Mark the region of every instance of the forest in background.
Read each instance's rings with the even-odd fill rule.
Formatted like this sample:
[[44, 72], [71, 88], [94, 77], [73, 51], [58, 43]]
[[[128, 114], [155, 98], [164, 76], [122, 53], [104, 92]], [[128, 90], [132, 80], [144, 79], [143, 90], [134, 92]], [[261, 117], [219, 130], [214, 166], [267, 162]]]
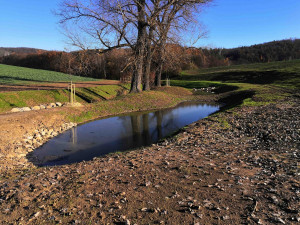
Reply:
[[[129, 48], [116, 49], [103, 53], [97, 50], [77, 51], [73, 52], [51, 51], [29, 48], [0, 48], [0, 63], [10, 65], [21, 66], [31, 68], [50, 70], [82, 76], [97, 78], [112, 79], [130, 80], [133, 68], [130, 63], [132, 52]], [[290, 39], [286, 40], [276, 41], [244, 47], [240, 47], [231, 49], [219, 48], [198, 48], [184, 47], [177, 44], [166, 44], [166, 58], [163, 68], [163, 78], [178, 74], [182, 70], [206, 68], [232, 65], [256, 63], [264, 63], [278, 61], [284, 61], [296, 59], [300, 59], [300, 39]], [[156, 69], [156, 56], [154, 55], [152, 70]], [[151, 71], [151, 82], [154, 82], [155, 71]]]

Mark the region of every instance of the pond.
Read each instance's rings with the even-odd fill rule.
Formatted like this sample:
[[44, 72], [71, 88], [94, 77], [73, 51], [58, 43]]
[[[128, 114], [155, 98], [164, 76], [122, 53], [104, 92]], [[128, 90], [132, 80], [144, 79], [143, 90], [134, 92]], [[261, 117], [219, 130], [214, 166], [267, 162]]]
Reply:
[[118, 151], [125, 151], [143, 146], [147, 146], [158, 141], [163, 138], [170, 135], [185, 126], [206, 117], [211, 114], [219, 110], [219, 106], [202, 104], [195, 102], [184, 102], [173, 108], [159, 110], [154, 112], [141, 112], [106, 118], [97, 120], [80, 125], [65, 132], [52, 139], [36, 150], [32, 154], [37, 160], [37, 166], [48, 166], [68, 164], [83, 161], [87, 161], [99, 156]]

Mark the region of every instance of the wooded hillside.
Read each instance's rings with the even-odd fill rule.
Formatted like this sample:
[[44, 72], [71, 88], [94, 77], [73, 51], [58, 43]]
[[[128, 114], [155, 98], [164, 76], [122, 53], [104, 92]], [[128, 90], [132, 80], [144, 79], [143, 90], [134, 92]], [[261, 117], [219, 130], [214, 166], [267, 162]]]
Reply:
[[[133, 69], [130, 65], [130, 60], [131, 50], [126, 48], [120, 49], [116, 49], [100, 54], [98, 50], [80, 51], [71, 53], [55, 51], [48, 51], [26, 48], [0, 48], [0, 63], [11, 65], [69, 73], [76, 75], [98, 78], [115, 79], [129, 79]], [[278, 61], [286, 61], [296, 59], [300, 59], [300, 39], [290, 39], [288, 40], [275, 41], [246, 47], [240, 47], [231, 49], [217, 48], [213, 49], [184, 47], [176, 44], [168, 44], [166, 47], [166, 60], [164, 63], [163, 72], [164, 76], [172, 76], [182, 70], [223, 66], [254, 63], [264, 63]], [[153, 81], [155, 71], [152, 71], [152, 83]], [[4, 52], [10, 52], [6, 56]]]

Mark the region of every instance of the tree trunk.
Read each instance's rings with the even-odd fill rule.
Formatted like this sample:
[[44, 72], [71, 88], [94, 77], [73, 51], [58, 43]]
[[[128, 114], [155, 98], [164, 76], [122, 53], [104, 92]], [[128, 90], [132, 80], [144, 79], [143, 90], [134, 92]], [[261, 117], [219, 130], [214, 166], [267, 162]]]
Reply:
[[106, 57], [104, 54], [103, 59], [103, 69], [104, 79], [108, 78], [107, 77], [106, 68]]
[[157, 87], [161, 87], [161, 78], [163, 67], [163, 50], [161, 46], [160, 45], [158, 52], [158, 57], [159, 57], [158, 59], [156, 72], [155, 77], [155, 86]]
[[157, 63], [159, 64], [157, 69], [156, 71], [155, 82], [155, 86], [157, 87], [161, 87], [161, 81], [162, 67], [162, 65], [163, 67], [162, 62]]
[[150, 79], [151, 65], [152, 57], [151, 46], [153, 33], [153, 29], [154, 28], [150, 27], [149, 31], [149, 35], [150, 36], [146, 37], [146, 55], [145, 66], [144, 79], [144, 83], [143, 90], [146, 91], [150, 90]]
[[135, 48], [135, 67], [134, 72], [132, 77], [131, 88], [130, 93], [135, 93], [140, 92], [142, 91], [141, 86], [143, 73], [144, 63], [145, 43], [145, 39], [147, 30], [146, 30], [145, 9], [145, 0], [139, 0], [137, 4], [138, 14], [138, 33], [137, 42]]

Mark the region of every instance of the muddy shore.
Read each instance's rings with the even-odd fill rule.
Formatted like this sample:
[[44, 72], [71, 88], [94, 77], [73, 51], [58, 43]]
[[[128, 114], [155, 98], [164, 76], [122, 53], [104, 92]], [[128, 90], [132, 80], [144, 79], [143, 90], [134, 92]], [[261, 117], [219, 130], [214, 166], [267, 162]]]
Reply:
[[[223, 112], [192, 124], [179, 132], [179, 134], [160, 143], [151, 146], [120, 154], [112, 154], [86, 162], [47, 168], [23, 168], [15, 169], [15, 173], [2, 174], [0, 181], [0, 220], [2, 224], [169, 224], [298, 224], [300, 220], [299, 202], [300, 198], [300, 175], [299, 166], [300, 154], [299, 150], [300, 140], [300, 99], [290, 98], [275, 104], [257, 107], [240, 107]], [[32, 111], [36, 114], [33, 120], [31, 116], [19, 116], [20, 121], [34, 125], [47, 114], [47, 124], [65, 122], [60, 115], [51, 113], [41, 115]], [[21, 136], [32, 128], [19, 124], [19, 131], [15, 133], [15, 138]], [[7, 119], [7, 132], [11, 129]]]
[[213, 95], [201, 96], [194, 95], [189, 91], [185, 89], [176, 87], [167, 88], [163, 88], [144, 94], [138, 94], [134, 96], [126, 96], [116, 99], [108, 101], [104, 101], [96, 104], [85, 104], [78, 107], [73, 107], [53, 108], [44, 110], [15, 113], [9, 113], [0, 114], [0, 177], [8, 177], [17, 170], [21, 170], [34, 169], [35, 167], [32, 162], [30, 153], [36, 148], [42, 145], [50, 139], [77, 124], [84, 123], [96, 119], [104, 118], [108, 116], [114, 116], [137, 111], [151, 110], [155, 110], [172, 107], [184, 101], [199, 101], [203, 103], [214, 103], [218, 97]]

